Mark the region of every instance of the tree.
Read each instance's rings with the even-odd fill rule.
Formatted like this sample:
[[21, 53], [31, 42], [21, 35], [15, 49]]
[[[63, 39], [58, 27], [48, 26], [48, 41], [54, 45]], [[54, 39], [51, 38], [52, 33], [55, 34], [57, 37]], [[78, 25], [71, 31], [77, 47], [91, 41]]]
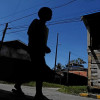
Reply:
[[76, 63], [81, 64], [85, 64], [86, 63], [83, 59], [79, 58], [77, 60], [78, 62]]
[[60, 71], [61, 70], [65, 68], [65, 66], [64, 66], [60, 63], [59, 62], [56, 66], [56, 70]]
[[61, 63], [58, 63], [56, 66], [57, 70], [61, 70], [62, 68], [61, 67]]
[[[70, 65], [74, 64], [79, 65], [85, 64], [86, 63], [83, 59], [79, 58], [78, 58], [74, 60], [72, 60], [70, 61]], [[68, 66], [68, 65], [69, 64], [65, 65]]]

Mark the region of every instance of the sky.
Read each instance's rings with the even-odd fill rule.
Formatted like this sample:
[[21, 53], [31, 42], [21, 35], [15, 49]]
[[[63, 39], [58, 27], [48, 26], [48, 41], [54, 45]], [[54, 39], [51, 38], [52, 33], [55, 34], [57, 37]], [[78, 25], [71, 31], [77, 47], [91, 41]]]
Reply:
[[27, 33], [28, 27], [32, 21], [32, 20], [37, 18], [38, 20], [38, 14], [37, 16], [38, 10], [42, 7], [49, 7], [52, 9], [53, 13], [52, 20], [46, 23], [46, 24], [49, 29], [49, 34], [48, 41], [47, 45], [50, 47], [51, 51], [51, 53], [46, 55], [45, 57], [47, 65], [51, 67], [49, 68], [54, 68], [55, 60], [56, 45], [57, 39], [57, 33], [59, 34], [58, 36], [57, 63], [61, 63], [64, 67], [68, 62], [69, 54], [70, 51], [71, 53], [70, 60], [73, 60], [79, 58], [83, 59], [87, 63], [83, 65], [86, 69], [88, 67], [88, 63], [87, 44], [87, 30], [82, 20], [81, 19], [82, 16], [93, 13], [100, 12], [100, 0], [0, 0], [0, 39], [2, 39], [2, 34], [5, 27], [6, 23], [8, 23], [8, 28], [5, 35], [4, 41], [8, 41], [19, 40], [26, 44], [27, 46], [28, 42], [28, 38]]

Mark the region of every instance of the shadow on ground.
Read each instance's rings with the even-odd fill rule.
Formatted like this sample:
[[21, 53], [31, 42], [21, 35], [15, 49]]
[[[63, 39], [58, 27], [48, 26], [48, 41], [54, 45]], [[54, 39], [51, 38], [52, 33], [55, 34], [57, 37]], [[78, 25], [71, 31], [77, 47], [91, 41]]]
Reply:
[[[25, 95], [21, 95], [15, 94], [9, 91], [3, 90], [0, 89], [0, 100], [39, 100], [41, 99], [36, 99], [32, 96]], [[50, 100], [47, 98], [43, 99], [40, 100]]]
[[34, 97], [26, 95], [22, 95], [24, 96], [16, 94], [15, 94], [9, 91], [3, 90], [0, 89], [0, 100], [34, 100]]

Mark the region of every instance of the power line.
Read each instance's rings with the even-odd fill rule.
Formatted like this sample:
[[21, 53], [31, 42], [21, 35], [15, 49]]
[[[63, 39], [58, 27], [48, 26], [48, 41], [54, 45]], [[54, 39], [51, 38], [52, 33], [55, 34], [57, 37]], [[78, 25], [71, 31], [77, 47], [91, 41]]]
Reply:
[[[77, 0], [73, 0], [69, 2], [62, 5], [61, 5], [51, 8], [52, 9], [60, 8], [61, 7], [66, 6], [71, 3]], [[25, 9], [21, 11], [14, 13], [14, 15], [18, 14], [22, 12], [24, 12], [30, 9], [31, 9], [35, 7], [31, 7], [26, 9]], [[9, 18], [7, 17], [12, 17], [13, 14], [11, 14], [0, 18], [0, 19]], [[50, 0], [46, 2], [44, 3], [48, 3], [52, 1]], [[36, 7], [38, 6], [37, 4]], [[18, 4], [19, 4], [19, 3], [18, 2]], [[40, 5], [40, 4], [39, 3], [39, 5]]]
[[[34, 14], [30, 14], [20, 18], [18, 18], [14, 20], [7, 22], [10, 23], [15, 22], [15, 21], [23, 19], [31, 16], [37, 13], [32, 13]], [[5, 23], [4, 24], [0, 24], [0, 25], [4, 25]]]
[[[74, 18], [66, 19], [55, 21], [49, 22], [48, 25], [52, 25], [59, 24], [68, 23], [81, 21], [80, 17], [78, 18]], [[21, 25], [23, 26], [18, 26], [10, 27], [10, 29], [17, 29], [24, 28], [28, 28], [29, 25]], [[18, 20], [18, 19], [17, 18], [17, 20]], [[14, 21], [15, 21], [15, 20], [14, 19]]]
[[29, 27], [27, 26], [28, 27], [24, 26], [21, 26], [17, 27], [10, 27], [10, 29], [27, 29]]
[[[67, 20], [61, 22], [60, 20], [60, 22], [50, 23], [48, 24], [50, 25], [52, 25], [64, 23], [76, 22], [80, 20], [75, 20], [71, 21], [71, 20], [66, 21]], [[27, 15], [16, 19], [8, 22], [9, 23], [10, 23], [23, 19], [31, 16], [37, 13], [33, 13], [28, 15]], [[58, 6], [57, 6], [51, 9], [55, 9], [61, 7], [66, 6], [71, 3], [77, 0], [73, 0], [65, 4]], [[1, 25], [5, 25], [6, 23], [2, 24], [0, 24]], [[100, 11], [99, 9], [98, 11]], [[89, 12], [88, 11], [88, 13], [89, 13]], [[85, 15], [85, 14], [84, 13], [84, 15]]]
[[[78, 22], [82, 20], [79, 18], [72, 18], [70, 19], [65, 19], [56, 21], [50, 22], [47, 24], [48, 26], [50, 25], [63, 24], [65, 23]], [[28, 28], [29, 25], [24, 25], [22, 26], [18, 26], [10, 27], [10, 29], [15, 29]]]
[[[62, 24], [64, 23], [77, 22], [81, 21], [81, 15], [80, 18], [78, 18], [72, 19], [74, 18], [70, 19], [66, 19], [57, 21], [51, 22], [47, 25], [49, 25]], [[34, 14], [30, 14], [26, 16], [13, 20], [8, 22], [9, 23], [15, 22], [15, 21], [23, 19], [31, 16], [37, 13], [32, 13]], [[2, 24], [0, 24], [1, 25], [5, 25], [6, 23]], [[100, 11], [100, 10], [96, 10], [99, 11]], [[84, 13], [83, 15], [85, 15]], [[89, 13], [89, 12], [88, 11], [88, 13]]]
[[54, 9], [66, 6], [78, 0], [72, 0], [68, 2], [58, 6], [53, 7], [52, 9]]
[[[79, 22], [81, 21], [81, 16], [79, 17], [73, 18], [60, 20], [56, 21], [49, 22], [47, 25], [49, 26], [50, 25], [62, 24], [66, 23]], [[18, 29], [23, 28], [28, 28], [28, 26], [27, 24], [26, 27], [24, 26], [26, 25], [23, 26], [12, 27], [12, 29]], [[22, 17], [12, 21], [8, 22], [9, 23], [19, 20], [20, 20], [29, 16], [31, 16], [31, 13], [30, 15]], [[36, 14], [35, 12], [34, 14]], [[32, 15], [33, 15], [33, 14], [32, 13]], [[84, 13], [84, 15], [85, 15], [85, 14]], [[1, 25], [2, 25], [2, 24], [1, 23]]]
[[[47, 25], [50, 25], [61, 24], [65, 23], [76, 22], [80, 21], [80, 19], [66, 19], [62, 20], [51, 22]], [[37, 13], [33, 13], [28, 15], [27, 15], [16, 19], [8, 22], [9, 23], [10, 23], [23, 19], [31, 16]], [[77, 0], [73, 0], [65, 4], [51, 8], [54, 9], [59, 8], [64, 6], [68, 6], [67, 5], [72, 3], [73, 2]], [[6, 23], [2, 24], [0, 24], [1, 25], [5, 25]], [[100, 10], [96, 10], [99, 11], [100, 11]], [[93, 12], [94, 12], [94, 11], [93, 10]], [[96, 11], [95, 10], [95, 12], [96, 12]], [[88, 13], [89, 13], [89, 12], [88, 11]], [[92, 13], [92, 12], [91, 11], [91, 13]], [[84, 15], [85, 15], [85, 14], [84, 13]]]
[[26, 31], [26, 29], [24, 29], [22, 30], [14, 31], [6, 33], [7, 34], [9, 34], [14, 33], [12, 34], [24, 31]]
[[64, 19], [56, 21], [50, 22], [51, 23], [60, 22], [69, 21], [73, 21], [77, 20], [75, 21], [80, 20], [80, 17], [76, 17], [76, 18]]
[[[18, 20], [25, 19], [23, 18], [29, 17], [35, 14], [36, 14], [38, 13], [34, 13], [27, 15], [16, 19], [8, 22], [6, 23], [10, 23], [14, 22]], [[77, 0], [73, 0], [65, 4], [61, 5], [51, 8], [52, 9], [56, 9], [64, 6], [68, 6], [67, 5], [72, 3], [73, 2]], [[4, 24], [0, 24], [0, 25], [4, 25], [5, 23]]]
[[74, 22], [80, 22], [78, 21], [69, 21], [65, 22], [60, 22], [49, 24], [48, 23], [49, 27], [51, 25], [61, 24]]
[[82, 20], [79, 18], [73, 18], [75, 19], [71, 18], [73, 19], [67, 19], [56, 21], [48, 23], [48, 25], [52, 25], [61, 24], [74, 22], [78, 22]]
[[[22, 10], [15, 13], [14, 14], [15, 15], [26, 11], [31, 9], [35, 7], [36, 6], [37, 7], [41, 5], [43, 5], [43, 3], [41, 4], [39, 4], [32, 7], [27, 8], [27, 9]], [[13, 14], [8, 15], [3, 17], [0, 17], [0, 19], [3, 19], [8, 17], [12, 17], [13, 15]], [[48, 3], [52, 1], [50, 0], [46, 2], [44, 3]]]

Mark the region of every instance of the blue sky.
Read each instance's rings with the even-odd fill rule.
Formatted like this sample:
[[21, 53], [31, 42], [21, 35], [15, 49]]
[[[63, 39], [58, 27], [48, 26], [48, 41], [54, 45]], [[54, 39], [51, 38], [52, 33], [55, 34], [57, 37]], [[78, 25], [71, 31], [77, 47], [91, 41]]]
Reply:
[[[8, 23], [8, 28], [12, 28], [7, 30], [4, 41], [8, 41], [17, 40], [17, 39], [25, 43], [26, 45], [28, 42], [27, 31], [28, 27], [33, 19], [38, 18], [37, 13], [40, 8], [46, 6], [46, 7], [50, 7], [53, 11], [52, 21], [46, 23], [49, 29], [48, 45], [51, 49], [52, 52], [51, 53], [46, 55], [46, 61], [48, 65], [52, 68], [54, 67], [55, 58], [56, 44], [57, 37], [57, 33], [59, 33], [58, 49], [57, 62], [61, 63], [62, 65], [66, 65], [68, 62], [68, 56], [69, 50], [71, 53], [71, 60], [79, 58], [79, 57], [86, 61], [88, 63], [87, 48], [87, 32], [86, 28], [84, 24], [81, 20], [81, 16], [86, 15], [92, 13], [99, 12], [100, 10], [100, 0], [0, 0], [0, 40], [2, 37], [2, 32], [5, 26], [5, 23], [9, 22]], [[86, 69], [88, 66], [88, 64], [85, 64]]]

